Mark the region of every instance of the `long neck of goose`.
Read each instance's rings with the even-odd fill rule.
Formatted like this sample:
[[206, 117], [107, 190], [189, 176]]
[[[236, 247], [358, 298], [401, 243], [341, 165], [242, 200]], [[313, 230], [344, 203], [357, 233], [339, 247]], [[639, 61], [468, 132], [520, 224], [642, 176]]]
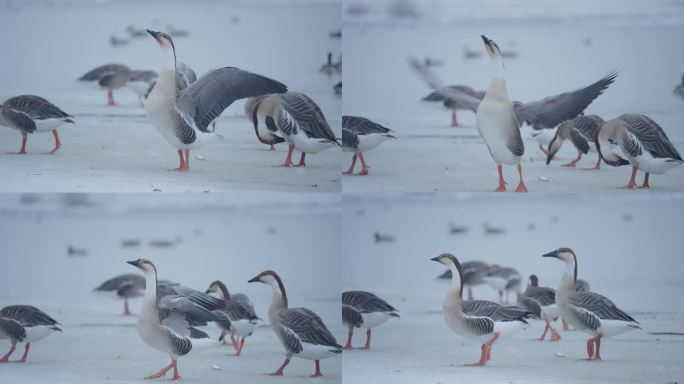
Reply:
[[157, 277], [156, 270], [152, 271], [146, 271], [145, 274], [146, 282], [145, 297], [144, 295], [145, 300], [155, 304], [157, 304]]
[[288, 307], [288, 303], [287, 296], [285, 289], [281, 282], [276, 281], [271, 284], [273, 289], [273, 293], [271, 305], [269, 309], [269, 317], [272, 324], [277, 316], [279, 311]]
[[163, 50], [165, 57], [164, 69], [166, 69], [173, 70], [175, 73], [176, 66], [176, 62], [175, 49], [173, 48], [168, 48], [164, 47]]
[[560, 283], [559, 287], [557, 291], [557, 301], [563, 301], [567, 300], [570, 294], [576, 292], [575, 286], [576, 276], [576, 263], [574, 259], [572, 259], [565, 262], [565, 270]]
[[461, 313], [462, 309], [462, 295], [463, 283], [460, 276], [461, 276], [456, 266], [452, 264], [450, 266], [450, 270], [452, 274], [452, 280], [451, 285], [444, 300], [443, 307], [452, 311], [456, 311], [456, 313]]

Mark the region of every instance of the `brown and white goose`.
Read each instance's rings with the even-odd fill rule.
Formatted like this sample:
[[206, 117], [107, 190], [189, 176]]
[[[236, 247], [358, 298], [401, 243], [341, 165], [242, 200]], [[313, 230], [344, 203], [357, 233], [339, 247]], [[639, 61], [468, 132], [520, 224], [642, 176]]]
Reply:
[[226, 333], [230, 333], [231, 339], [233, 346], [236, 350], [235, 356], [240, 356], [242, 350], [247, 336], [251, 336], [261, 319], [255, 313], [253, 305], [247, 296], [241, 293], [237, 293], [231, 295], [223, 281], [217, 280], [211, 283], [206, 293], [218, 293], [225, 304], [224, 308], [216, 310], [226, 316], [231, 321], [227, 323], [222, 321], [215, 323], [220, 327], [222, 331], [219, 341], [225, 342], [225, 337]]
[[128, 299], [140, 297], [144, 295], [145, 285], [145, 278], [138, 274], [122, 274], [107, 280], [95, 289], [96, 292], [115, 293], [116, 297], [124, 300], [123, 316], [128, 316], [132, 315], [129, 308]]
[[601, 339], [623, 333], [631, 330], [640, 329], [639, 323], [629, 315], [620, 309], [609, 299], [599, 294], [592, 292], [576, 292], [577, 270], [577, 258], [573, 250], [569, 248], [560, 248], [554, 251], [544, 254], [543, 257], [552, 257], [562, 260], [565, 264], [565, 270], [555, 294], [555, 298], [560, 316], [576, 329], [592, 336], [587, 342], [587, 360], [601, 360], [600, 351]]
[[261, 129], [259, 123], [259, 117], [263, 120], [267, 117], [262, 112], [258, 114], [258, 107], [265, 97], [265, 95], [246, 99], [244, 106], [244, 113], [248, 120], [253, 124], [256, 136], [259, 142], [270, 146], [271, 151], [275, 150], [275, 144], [281, 143], [285, 141], [283, 138], [277, 135], [277, 129], [271, 132], [268, 125], [264, 124], [265, 129]]
[[285, 367], [289, 364], [290, 360], [293, 356], [315, 361], [315, 372], [312, 377], [321, 377], [320, 360], [343, 353], [342, 348], [317, 314], [306, 308], [288, 308], [288, 299], [283, 282], [277, 273], [271, 270], [266, 270], [247, 282], [259, 282], [271, 286], [273, 290], [273, 296], [269, 312], [269, 319], [271, 327], [285, 349], [286, 356], [282, 365], [270, 375], [275, 376], [281, 376]]
[[122, 64], [107, 64], [95, 68], [88, 72], [77, 80], [87, 84], [91, 84], [98, 88], [107, 90], [108, 99], [107, 104], [108, 106], [112, 106], [116, 105], [113, 96], [113, 90], [125, 86], [128, 81], [134, 73], [130, 68]]
[[550, 323], [554, 321], [559, 317], [558, 310], [555, 299], [555, 290], [548, 287], [540, 287], [538, 284], [538, 277], [533, 274], [529, 276], [527, 288], [519, 298], [519, 304], [530, 312], [536, 317], [545, 321], [545, 328], [543, 334], [537, 339], [542, 342], [549, 330], [551, 333], [550, 341], [557, 341], [561, 339], [560, 335]]
[[[586, 115], [561, 123], [555, 133], [554, 137], [548, 145], [546, 162], [547, 166], [559, 150], [565, 140], [570, 140], [573, 145], [576, 149], [578, 154], [574, 160], [566, 164], [562, 164], [563, 167], [576, 167], [576, 163], [580, 161], [583, 155], [591, 152], [598, 153], [595, 142], [598, 130], [604, 122], [602, 118], [596, 115]], [[589, 169], [600, 170], [601, 157], [599, 155], [595, 166]]]
[[[363, 327], [367, 329], [366, 336], [366, 342], [362, 349], [370, 349], [372, 329], [392, 318], [398, 318], [399, 315], [394, 307], [373, 293], [365, 291], [347, 291], [342, 293], [343, 318], [343, 322], [348, 328], [348, 338], [344, 348], [351, 349], [352, 347], [353, 328], [359, 328]], [[348, 312], [351, 310], [356, 312], [361, 316], [360, 323], [355, 315]], [[345, 311], [348, 311], [347, 315], [345, 319]]]
[[10, 349], [5, 355], [0, 358], [0, 363], [8, 362], [11, 354], [15, 351], [17, 342], [26, 342], [24, 353], [18, 362], [22, 363], [26, 362], [27, 358], [32, 342], [39, 341], [55, 331], [62, 331], [59, 323], [51, 317], [42, 311], [32, 306], [26, 305], [13, 305], [5, 307], [0, 310], [0, 339], [10, 339], [11, 343]]

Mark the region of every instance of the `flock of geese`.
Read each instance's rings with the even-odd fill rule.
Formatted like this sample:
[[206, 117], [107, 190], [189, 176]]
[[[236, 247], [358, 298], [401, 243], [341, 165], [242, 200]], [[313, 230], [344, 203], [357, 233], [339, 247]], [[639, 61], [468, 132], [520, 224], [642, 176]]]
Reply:
[[[561, 336], [551, 323], [561, 317], [564, 329], [573, 328], [588, 335], [586, 360], [601, 360], [601, 345], [602, 339], [640, 328], [640, 324], [606, 297], [590, 290], [588, 283], [578, 278], [578, 258], [572, 249], [563, 247], [541, 255], [546, 258], [554, 258], [564, 262], [564, 270], [557, 289], [538, 286], [538, 276], [530, 275], [525, 291], [521, 290], [522, 278], [515, 269], [474, 261], [461, 263], [453, 254], [445, 253], [430, 259], [449, 268], [438, 279], [451, 280], [442, 308], [445, 321], [449, 329], [461, 336], [481, 343], [481, 359], [467, 366], [484, 366], [490, 359], [493, 345], [530, 326], [533, 320], [543, 321], [545, 325], [540, 341], [550, 332], [550, 341], [561, 341]], [[218, 341], [225, 344], [229, 333], [236, 357], [241, 355], [247, 337], [253, 334], [261, 322], [250, 299], [244, 294], [230, 292], [222, 281], [213, 281], [204, 293], [171, 281], [158, 279], [156, 266], [148, 259], [138, 259], [126, 262], [144, 273], [144, 277], [137, 274], [124, 274], [106, 281], [94, 291], [112, 294], [124, 301], [123, 315], [131, 315], [127, 299], [144, 297], [137, 321], [138, 334], [147, 345], [170, 356], [170, 364], [146, 378], [160, 378], [173, 368], [173, 380], [179, 379], [177, 360], [195, 349], [216, 344], [200, 327], [215, 323], [221, 331]], [[397, 309], [373, 293], [359, 290], [342, 292], [342, 323], [349, 331], [345, 345], [341, 346], [319, 316], [308, 308], [290, 308], [284, 282], [276, 272], [267, 269], [249, 280], [270, 286], [273, 294], [267, 317], [271, 328], [284, 349], [285, 360], [271, 375], [282, 375], [291, 358], [296, 357], [315, 361], [314, 377], [322, 376], [320, 360], [341, 354], [343, 349], [351, 349], [354, 328], [366, 328], [366, 342], [361, 349], [370, 349], [372, 329], [391, 319], [400, 317]], [[58, 322], [37, 308], [26, 305], [11, 305], [0, 310], [0, 339], [9, 339], [12, 347], [0, 360], [7, 363], [18, 342], [26, 343], [20, 363], [26, 361], [31, 344], [56, 331], [63, 331]], [[486, 282], [499, 292], [500, 302], [473, 299], [472, 287]], [[510, 304], [509, 292], [517, 293], [517, 304]]]

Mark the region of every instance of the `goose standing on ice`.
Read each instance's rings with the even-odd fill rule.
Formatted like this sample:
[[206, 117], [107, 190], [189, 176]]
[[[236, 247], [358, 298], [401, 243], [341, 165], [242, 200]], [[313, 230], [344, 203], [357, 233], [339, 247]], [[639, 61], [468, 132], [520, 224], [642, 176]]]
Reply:
[[343, 306], [348, 306], [361, 315], [361, 322], [354, 320], [356, 316], [351, 316], [352, 321], [345, 321], [343, 316], [343, 321], [348, 328], [348, 338], [344, 349], [351, 349], [352, 345], [353, 327], [364, 327], [367, 329], [366, 336], [366, 342], [362, 349], [370, 350], [371, 336], [371, 329], [394, 317], [398, 318], [399, 316], [396, 309], [378, 296], [370, 292], [364, 291], [348, 291], [342, 293], [342, 297], [343, 313], [345, 310]]
[[550, 341], [557, 341], [561, 339], [560, 335], [550, 323], [556, 320], [559, 316], [555, 298], [555, 290], [551, 288], [538, 286], [538, 277], [532, 273], [529, 278], [527, 288], [520, 297], [519, 301], [520, 305], [539, 318], [545, 320], [545, 328], [543, 334], [537, 339], [542, 342], [549, 330], [551, 333]]
[[[626, 188], [632, 189], [637, 187], [635, 179], [637, 170], [642, 170], [645, 174], [644, 181], [640, 188], [650, 188], [649, 181], [650, 173], [661, 174], [672, 168], [681, 165], [684, 161], [661, 127], [647, 116], [635, 114], [624, 114], [613, 119], [606, 121], [600, 128], [597, 134], [596, 143], [601, 158], [609, 165], [616, 166], [632, 164], [632, 173]], [[612, 150], [616, 144], [627, 159], [626, 160]]]
[[391, 134], [392, 130], [362, 117], [352, 116], [342, 116], [342, 145], [344, 151], [354, 151], [350, 168], [342, 174], [349, 175], [353, 175], [353, 172], [357, 158], [362, 162], [362, 170], [357, 174], [363, 176], [368, 174], [368, 167], [363, 157], [363, 153], [372, 149], [388, 139], [397, 139]]
[[[339, 145], [334, 133], [330, 127], [318, 105], [310, 98], [303, 93], [295, 92], [286, 92], [288, 93], [273, 94], [266, 97], [256, 106], [254, 114], [258, 116], [264, 116], [267, 128], [272, 132], [279, 132], [289, 144], [287, 157], [281, 167], [306, 167], [305, 157], [308, 152], [314, 154]], [[292, 156], [295, 149], [301, 152], [300, 162], [295, 166], [292, 161]], [[259, 119], [254, 119], [255, 126]]]
[[24, 353], [18, 362], [25, 363], [32, 343], [42, 339], [55, 331], [62, 331], [58, 322], [48, 315], [35, 307], [27, 305], [11, 305], [3, 308], [0, 312], [0, 339], [10, 339], [11, 343], [10, 350], [0, 359], [0, 363], [8, 362], [11, 354], [15, 351], [17, 342], [26, 342]]
[[495, 192], [506, 192], [506, 183], [503, 177], [502, 164], [517, 165], [520, 180], [515, 192], [528, 192], [523, 180], [521, 158], [524, 153], [524, 144], [521, 136], [518, 122], [513, 108], [513, 104], [508, 96], [505, 79], [503, 75], [503, 63], [499, 48], [494, 41], [482, 36], [486, 48], [491, 58], [495, 60], [499, 66], [499, 72], [492, 81], [477, 109], [477, 124], [480, 135], [484, 140], [492, 157], [496, 163], [499, 176], [499, 185]]
[[[487, 271], [487, 275], [482, 279], [499, 292], [500, 303], [505, 304], [509, 304], [509, 295], [512, 290], [519, 296], [520, 294], [520, 287], [522, 279], [519, 273], [516, 269], [507, 267], [501, 267], [497, 265], [492, 265]], [[505, 300], [504, 299], [504, 292], [506, 293]]]
[[147, 98], [147, 96], [151, 91], [150, 86], [155, 82], [158, 77], [158, 73], [154, 71], [150, 70], [136, 70], [131, 72], [132, 73], [126, 84], [138, 97], [140, 106], [144, 108], [143, 100]]
[[171, 363], [156, 373], [146, 377], [146, 379], [161, 378], [173, 367], [173, 374], [172, 381], [180, 378], [177, 367], [177, 357], [188, 354], [196, 344], [210, 344], [209, 336], [205, 332], [198, 330], [195, 326], [203, 326], [212, 321], [229, 321], [212, 312], [223, 305], [223, 301], [205, 294], [174, 284], [162, 286], [158, 284], [156, 268], [152, 262], [144, 258], [126, 262], [145, 272], [146, 284], [145, 297], [138, 318], [137, 328], [140, 336], [145, 343], [157, 350], [169, 354]]
[[107, 90], [108, 99], [107, 104], [108, 106], [112, 106], [116, 105], [113, 96], [113, 90], [125, 86], [127, 82], [133, 74], [133, 73], [128, 66], [121, 64], [107, 64], [95, 68], [78, 79], [78, 81], [86, 83], [93, 84], [98, 88]]
[[[219, 341], [225, 342], [225, 336], [227, 332], [230, 333], [233, 346], [236, 350], [235, 356], [240, 356], [242, 350], [244, 346], [245, 338], [252, 335], [257, 326], [260, 319], [255, 313], [253, 305], [246, 295], [239, 293], [231, 295], [223, 282], [218, 280], [211, 283], [206, 293], [214, 292], [219, 294], [224, 301], [225, 306], [217, 311], [222, 312], [230, 321], [229, 323], [221, 322], [216, 322], [222, 331]], [[237, 334], [238, 340], [234, 339]]]
[[565, 264], [565, 270], [555, 294], [555, 298], [560, 316], [576, 329], [593, 336], [587, 341], [587, 360], [601, 360], [600, 349], [602, 338], [617, 335], [635, 329], [641, 329], [638, 322], [619, 308], [607, 298], [599, 294], [591, 292], [576, 292], [575, 286], [577, 278], [578, 265], [576, 256], [573, 250], [569, 248], [560, 248], [554, 251], [544, 254], [543, 257], [551, 257], [561, 259]]
[[484, 301], [462, 301], [463, 283], [463, 274], [461, 266], [456, 257], [450, 254], [443, 254], [431, 259], [448, 267], [452, 273], [452, 283], [443, 303], [443, 311], [446, 323], [452, 331], [466, 338], [473, 339], [481, 343], [481, 356], [478, 362], [464, 365], [469, 366], [484, 366], [491, 357], [492, 344], [498, 340], [525, 328], [530, 315], [525, 309], [515, 306], [502, 306], [495, 303]]
[[212, 70], [183, 89], [178, 92], [176, 71], [177, 71], [175, 48], [173, 41], [169, 35], [163, 32], [148, 31], [167, 55], [167, 60], [155, 86], [145, 101], [145, 109], [153, 125], [171, 145], [177, 148], [181, 165], [173, 171], [186, 172], [189, 168], [189, 153], [191, 149], [197, 148], [220, 137], [220, 136], [208, 130], [208, 126], [230, 105], [236, 100], [271, 93], [286, 92], [286, 86], [276, 81], [233, 67], [228, 67]]
[[[596, 135], [600, 127], [605, 122], [602, 118], [596, 115], [588, 115], [575, 118], [575, 119], [563, 122], [557, 129], [554, 137], [548, 145], [546, 165], [549, 165], [552, 159], [561, 147], [564, 141], [569, 139], [577, 150], [578, 154], [574, 160], [566, 164], [562, 164], [563, 167], [576, 167], [576, 163], [580, 161], [583, 155], [589, 152], [598, 153], [595, 143]], [[587, 169], [600, 170], [601, 157], [599, 155], [595, 166]]]
[[55, 146], [49, 154], [54, 154], [61, 148], [61, 143], [57, 129], [61, 125], [67, 123], [73, 124], [72, 116], [63, 111], [58, 107], [41, 97], [33, 95], [23, 95], [13, 97], [5, 101], [0, 107], [0, 125], [6, 126], [18, 130], [22, 135], [22, 143], [20, 151], [15, 154], [26, 154], [27, 135], [36, 132], [45, 132], [52, 131], [55, 138]]
[[306, 308], [289, 308], [287, 296], [284, 285], [276, 272], [267, 269], [247, 282], [259, 282], [271, 286], [273, 290], [273, 296], [271, 305], [269, 309], [269, 321], [274, 332], [285, 349], [286, 355], [284, 362], [277, 370], [269, 375], [276, 376], [281, 376], [285, 367], [289, 364], [290, 358], [294, 356], [315, 361], [315, 372], [312, 377], [321, 377], [320, 360], [342, 353], [342, 348], [317, 314]]
[[145, 279], [143, 276], [136, 274], [122, 274], [106, 281], [96, 288], [95, 289], [96, 292], [113, 292], [118, 298], [122, 298], [124, 301], [124, 305], [123, 316], [129, 316], [133, 314], [129, 311], [128, 299], [135, 298], [143, 296], [145, 288]]
[[275, 151], [275, 144], [281, 143], [286, 140], [277, 135], [277, 129], [272, 132], [268, 130], [268, 125], [266, 130], [259, 128], [258, 120], [260, 117], [265, 120], [265, 116], [258, 114], [258, 106], [267, 95], [249, 98], [245, 101], [244, 108], [244, 113], [247, 118], [254, 126], [255, 133], [258, 140], [262, 143], [270, 146], [270, 151]]

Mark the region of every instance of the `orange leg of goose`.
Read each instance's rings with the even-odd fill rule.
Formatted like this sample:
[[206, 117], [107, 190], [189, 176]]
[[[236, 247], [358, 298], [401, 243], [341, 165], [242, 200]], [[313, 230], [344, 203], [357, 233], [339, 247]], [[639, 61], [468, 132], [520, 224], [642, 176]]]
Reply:
[[239, 345], [236, 352], [233, 356], [240, 356], [242, 350], [244, 345], [245, 339], [245, 337], [241, 337], [240, 340]]
[[638, 167], [635, 165], [633, 165], [632, 172], [631, 176], [627, 185], [622, 188], [632, 189], [637, 188], [637, 185], [635, 179], [637, 173]]
[[515, 192], [528, 192], [528, 191], [524, 183], [522, 173], [522, 165], [518, 163], [517, 167], [520, 179], [519, 182], [519, 184], [516, 189]]
[[123, 315], [126, 316], [131, 316], [132, 314], [129, 309], [128, 300], [126, 297], [124, 300], [124, 306]]
[[301, 154], [300, 161], [295, 167], [306, 167], [305, 159], [306, 153], [302, 152]]
[[562, 327], [563, 331], [569, 331], [571, 330], [568, 323], [564, 320], [562, 318]]
[[275, 144], [270, 144], [270, 146], [269, 150], [271, 151], [275, 151], [276, 149], [274, 145]]
[[465, 366], [484, 366], [491, 357], [491, 353], [492, 345], [499, 337], [500, 333], [496, 331], [492, 339], [482, 344], [481, 351], [481, 357], [479, 361], [475, 363], [465, 364]]
[[285, 358], [283, 364], [274, 372], [267, 375], [274, 376], [282, 376], [284, 368], [289, 364], [290, 360], [289, 358]]
[[538, 338], [535, 340], [542, 341], [544, 340], [547, 333], [550, 328], [550, 325], [548, 319], [545, 319], [546, 324], [544, 330], [543, 334]]
[[185, 150], [178, 149], [178, 153], [180, 161], [180, 165], [178, 168], [169, 170], [169, 171], [182, 172], [187, 172], [189, 169], [189, 149], [185, 149]]
[[650, 173], [646, 172], [645, 175], [643, 183], [641, 187], [638, 187], [644, 189], [649, 189], [650, 187], [649, 183], [649, 179]]
[[581, 160], [582, 156], [579, 152], [577, 157], [572, 161], [568, 163], [560, 165], [563, 167], [576, 167], [576, 163]]
[[506, 190], [506, 183], [503, 177], [502, 170], [502, 165], [500, 164], [497, 165], [497, 169], [499, 176], [499, 185], [495, 192], [505, 192]]
[[230, 333], [231, 338], [231, 342], [233, 346], [236, 350], [237, 352], [238, 346], [238, 339], [236, 339], [236, 334], [234, 330], [231, 330]]
[[343, 172], [343, 174], [348, 175], [353, 175], [353, 171], [355, 166], [358, 155], [355, 153], [352, 158], [352, 162], [350, 168], [345, 172]]
[[172, 368], [173, 368], [174, 372], [173, 376], [171, 380], [177, 380], [181, 378], [179, 374], [178, 373], [177, 367], [177, 363], [176, 359], [172, 358], [172, 360], [170, 364], [162, 369], [156, 373], [145, 377], [145, 379], [154, 379], [162, 377], [164, 377], [168, 371]]
[[292, 144], [291, 143], [288, 147], [288, 153], [285, 162], [282, 164], [278, 166], [281, 167], [289, 167], [293, 166], [292, 157], [292, 156], [294, 149], [294, 145]]
[[113, 92], [110, 88], [108, 91], [108, 97], [107, 106], [112, 106], [116, 105], [113, 98]]
[[594, 338], [595, 340], [595, 346], [596, 348], [593, 360], [597, 360], [598, 361], [602, 360], [600, 354], [600, 349], [602, 334], [600, 333]]
[[595, 349], [596, 337], [594, 337], [587, 340], [587, 358], [581, 359], [584, 360], [594, 360], [595, 353]]
[[320, 370], [320, 362], [319, 360], [315, 360], [315, 373], [309, 377], [321, 377], [323, 376]]
[[364, 176], [368, 174], [368, 170], [369, 168], [365, 162], [364, 158], [362, 153], [358, 153], [358, 156], [362, 164], [362, 168], [361, 172], [358, 173], [359, 176]]
[[16, 362], [18, 363], [22, 363], [26, 362], [30, 348], [31, 344], [30, 342], [28, 343], [26, 343], [24, 352], [21, 359]]
[[351, 349], [353, 348], [352, 345], [353, 329], [351, 327], [348, 332], [348, 336], [347, 341], [343, 349]]
[[363, 349], [367, 350], [370, 349], [371, 338], [372, 332], [370, 328], [368, 328], [366, 334], [367, 336], [365, 345], [359, 349]]
[[55, 154], [61, 147], [61, 142], [59, 138], [58, 131], [55, 129], [53, 129], [52, 132], [55, 138], [55, 146], [51, 152], [48, 153], [50, 154]]
[[26, 154], [27, 135], [22, 135], [22, 144], [20, 149], [19, 152], [12, 152], [10, 153], [19, 154]]
[[452, 115], [451, 126], [454, 127], [459, 127], [459, 124], [457, 118], [456, 110], [452, 110]]
[[554, 328], [548, 320], [547, 321], [548, 325], [551, 332], [551, 336], [550, 341], [558, 341], [562, 338], [561, 337], [557, 330], [555, 329]]
[[601, 158], [600, 154], [594, 167], [585, 168], [585, 170], [600, 170]]
[[15, 351], [16, 347], [16, 342], [13, 342], [11, 345], [10, 350], [1, 358], [0, 359], [0, 363], [4, 363], [9, 361], [9, 358], [11, 354]]

